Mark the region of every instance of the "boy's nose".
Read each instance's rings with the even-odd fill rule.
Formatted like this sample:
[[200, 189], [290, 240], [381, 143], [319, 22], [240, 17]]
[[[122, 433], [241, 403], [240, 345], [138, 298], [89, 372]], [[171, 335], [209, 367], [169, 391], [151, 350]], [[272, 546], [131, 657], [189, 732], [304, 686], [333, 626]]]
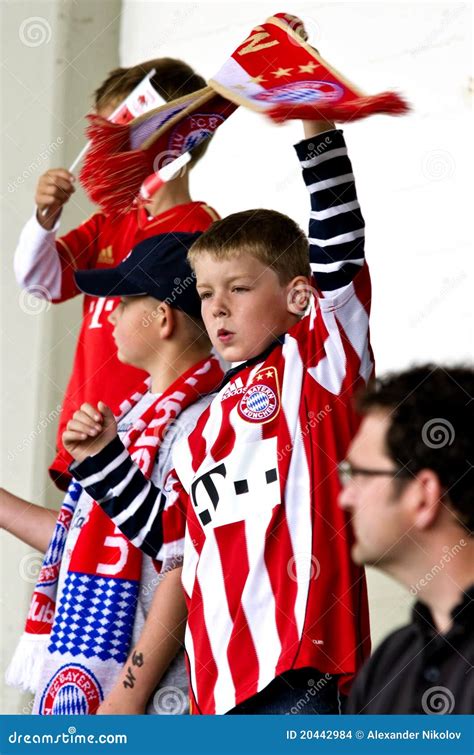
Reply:
[[229, 315], [229, 309], [227, 304], [223, 297], [215, 297], [213, 304], [213, 315], [216, 317]]

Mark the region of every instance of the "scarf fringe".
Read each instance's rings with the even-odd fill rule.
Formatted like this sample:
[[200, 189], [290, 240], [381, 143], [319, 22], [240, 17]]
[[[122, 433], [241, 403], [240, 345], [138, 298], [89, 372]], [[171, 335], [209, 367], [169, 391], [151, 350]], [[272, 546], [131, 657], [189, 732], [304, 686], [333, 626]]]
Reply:
[[47, 653], [47, 649], [49, 640], [49, 634], [35, 635], [23, 633], [17, 645], [9, 665], [5, 673], [5, 681], [10, 686], [21, 688], [24, 691], [28, 691], [35, 694], [39, 685], [40, 676]]
[[375, 114], [382, 114], [403, 115], [411, 110], [410, 106], [406, 100], [395, 92], [384, 92], [377, 95], [360, 98], [340, 104], [330, 103], [315, 105], [306, 104], [296, 105], [283, 104], [269, 109], [266, 113], [274, 122], [281, 123], [291, 119], [306, 120], [314, 120], [323, 119], [341, 121], [348, 121], [357, 120]]

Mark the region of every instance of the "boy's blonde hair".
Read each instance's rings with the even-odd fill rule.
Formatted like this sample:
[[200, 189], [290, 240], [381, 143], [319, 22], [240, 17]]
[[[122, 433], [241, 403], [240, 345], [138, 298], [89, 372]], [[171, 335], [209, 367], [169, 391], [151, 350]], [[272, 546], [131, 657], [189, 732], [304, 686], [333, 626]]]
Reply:
[[230, 259], [244, 253], [249, 254], [276, 272], [282, 285], [286, 284], [294, 278], [300, 276], [310, 277], [311, 273], [309, 262], [308, 239], [298, 225], [289, 217], [276, 211], [265, 209], [256, 209], [236, 213], [216, 222], [194, 242], [188, 253], [188, 259], [193, 270], [196, 261], [202, 253], [207, 253], [217, 259], [224, 260]]

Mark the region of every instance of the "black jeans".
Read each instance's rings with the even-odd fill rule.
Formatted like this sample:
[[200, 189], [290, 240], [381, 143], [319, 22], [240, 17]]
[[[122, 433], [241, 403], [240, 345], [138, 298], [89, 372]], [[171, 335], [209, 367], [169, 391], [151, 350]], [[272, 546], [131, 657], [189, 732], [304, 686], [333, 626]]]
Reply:
[[269, 714], [339, 714], [340, 710], [337, 678], [310, 668], [289, 671], [275, 678], [270, 684], [257, 694], [241, 703], [229, 711], [226, 715]]

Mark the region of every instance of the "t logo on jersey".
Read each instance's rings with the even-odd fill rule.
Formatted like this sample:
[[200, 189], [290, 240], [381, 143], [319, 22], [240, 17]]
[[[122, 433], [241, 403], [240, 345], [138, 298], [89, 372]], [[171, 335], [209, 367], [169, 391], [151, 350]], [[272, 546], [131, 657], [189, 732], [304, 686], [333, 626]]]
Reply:
[[213, 528], [252, 518], [267, 513], [281, 503], [279, 478], [276, 449], [276, 437], [249, 443], [235, 444], [232, 455], [211, 468], [199, 470], [191, 486], [190, 495], [196, 513], [203, 528]]
[[254, 377], [251, 385], [247, 388], [240, 401], [238, 407], [238, 412], [240, 417], [247, 422], [264, 424], [271, 421], [278, 415], [280, 408], [280, 395], [277, 371], [274, 367], [267, 367], [260, 370]]

